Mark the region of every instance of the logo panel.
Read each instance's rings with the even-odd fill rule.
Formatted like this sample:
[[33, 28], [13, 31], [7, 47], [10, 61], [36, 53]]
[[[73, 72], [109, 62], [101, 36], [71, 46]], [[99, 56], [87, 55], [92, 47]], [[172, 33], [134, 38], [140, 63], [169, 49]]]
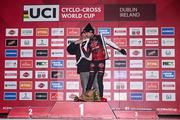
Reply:
[[21, 39], [21, 47], [33, 47], [33, 39]]
[[21, 31], [21, 36], [33, 36], [33, 28], [22, 28]]
[[36, 39], [36, 46], [39, 47], [48, 47], [48, 39], [40, 38], [42, 39]]
[[10, 39], [6, 39], [6, 47], [17, 47], [18, 45], [18, 40], [16, 39], [11, 39], [13, 38]]
[[4, 92], [4, 100], [16, 100], [17, 98], [17, 93], [15, 92]]
[[17, 64], [18, 66], [17, 60], [5, 60], [5, 68], [17, 68]]
[[23, 17], [23, 21], [25, 22], [36, 21], [59, 21], [59, 5], [24, 5]]

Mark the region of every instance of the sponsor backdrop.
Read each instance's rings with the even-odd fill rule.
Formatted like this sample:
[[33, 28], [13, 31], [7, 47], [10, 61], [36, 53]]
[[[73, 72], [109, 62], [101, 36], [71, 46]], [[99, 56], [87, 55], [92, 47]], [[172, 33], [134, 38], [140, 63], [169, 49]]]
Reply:
[[113, 0], [110, 2], [93, 0], [89, 1], [67, 0], [69, 1], [46, 0], [20, 0], [18, 1], [2, 0], [0, 6], [1, 17], [0, 18], [0, 43], [1, 47], [0, 54], [1, 58], [0, 67], [0, 105], [1, 109], [10, 109], [15, 106], [51, 106], [58, 101], [72, 101], [72, 95], [81, 95], [81, 87], [79, 77], [76, 72], [76, 64], [75, 57], [67, 53], [66, 48], [70, 42], [78, 40], [80, 33], [85, 25], [90, 22], [95, 29], [95, 34], [102, 34], [109, 39], [113, 41], [121, 47], [127, 50], [127, 56], [123, 56], [119, 52], [108, 47], [108, 51], [110, 59], [106, 61], [106, 70], [104, 78], [104, 95], [108, 100], [109, 104], [114, 108], [134, 110], [153, 110], [173, 112], [177, 112], [179, 108], [180, 92], [179, 94], [180, 83], [178, 54], [179, 50], [180, 27], [177, 0], [167, 0], [166, 2], [158, 0], [154, 0], [147, 2], [143, 0], [136, 2], [129, 0]]

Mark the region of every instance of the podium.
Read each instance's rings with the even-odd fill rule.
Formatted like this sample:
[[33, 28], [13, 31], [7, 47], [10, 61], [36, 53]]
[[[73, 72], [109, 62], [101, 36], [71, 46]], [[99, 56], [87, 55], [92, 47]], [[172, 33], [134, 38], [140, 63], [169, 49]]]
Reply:
[[45, 107], [15, 107], [9, 112], [8, 117], [8, 118], [21, 119], [32, 119], [30, 118], [39, 119], [82, 119], [111, 119], [143, 119], [158, 119], [158, 115], [157, 115], [156, 111], [136, 111], [128, 110], [130, 111], [122, 110], [112, 110], [109, 105], [108, 102], [56, 102], [53, 106]]
[[8, 118], [12, 118], [16, 119], [19, 118], [19, 119], [23, 118], [28, 119], [33, 118], [40, 119], [44, 118], [45, 119], [49, 118], [50, 119], [66, 118], [69, 119], [88, 118], [111, 119], [115, 119], [116, 117], [110, 107], [107, 102], [57, 102], [53, 105], [55, 106], [47, 107], [15, 107], [9, 112], [8, 117]]
[[49, 113], [49, 118], [81, 118], [99, 118], [104, 119], [102, 118], [109, 119], [113, 119], [115, 118], [114, 114], [111, 109], [107, 102], [57, 102]]

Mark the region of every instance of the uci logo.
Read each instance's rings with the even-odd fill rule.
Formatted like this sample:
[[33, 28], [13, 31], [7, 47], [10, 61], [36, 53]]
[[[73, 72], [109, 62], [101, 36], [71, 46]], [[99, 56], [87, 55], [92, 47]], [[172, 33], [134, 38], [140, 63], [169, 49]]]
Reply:
[[59, 21], [59, 5], [24, 5], [23, 20], [24, 22], [29, 21]]

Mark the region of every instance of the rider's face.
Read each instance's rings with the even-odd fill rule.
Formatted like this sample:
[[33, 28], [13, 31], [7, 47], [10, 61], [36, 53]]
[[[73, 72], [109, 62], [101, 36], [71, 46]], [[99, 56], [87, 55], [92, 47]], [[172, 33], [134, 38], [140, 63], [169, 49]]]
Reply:
[[93, 36], [94, 34], [91, 32], [86, 32], [86, 36], [89, 38]]

